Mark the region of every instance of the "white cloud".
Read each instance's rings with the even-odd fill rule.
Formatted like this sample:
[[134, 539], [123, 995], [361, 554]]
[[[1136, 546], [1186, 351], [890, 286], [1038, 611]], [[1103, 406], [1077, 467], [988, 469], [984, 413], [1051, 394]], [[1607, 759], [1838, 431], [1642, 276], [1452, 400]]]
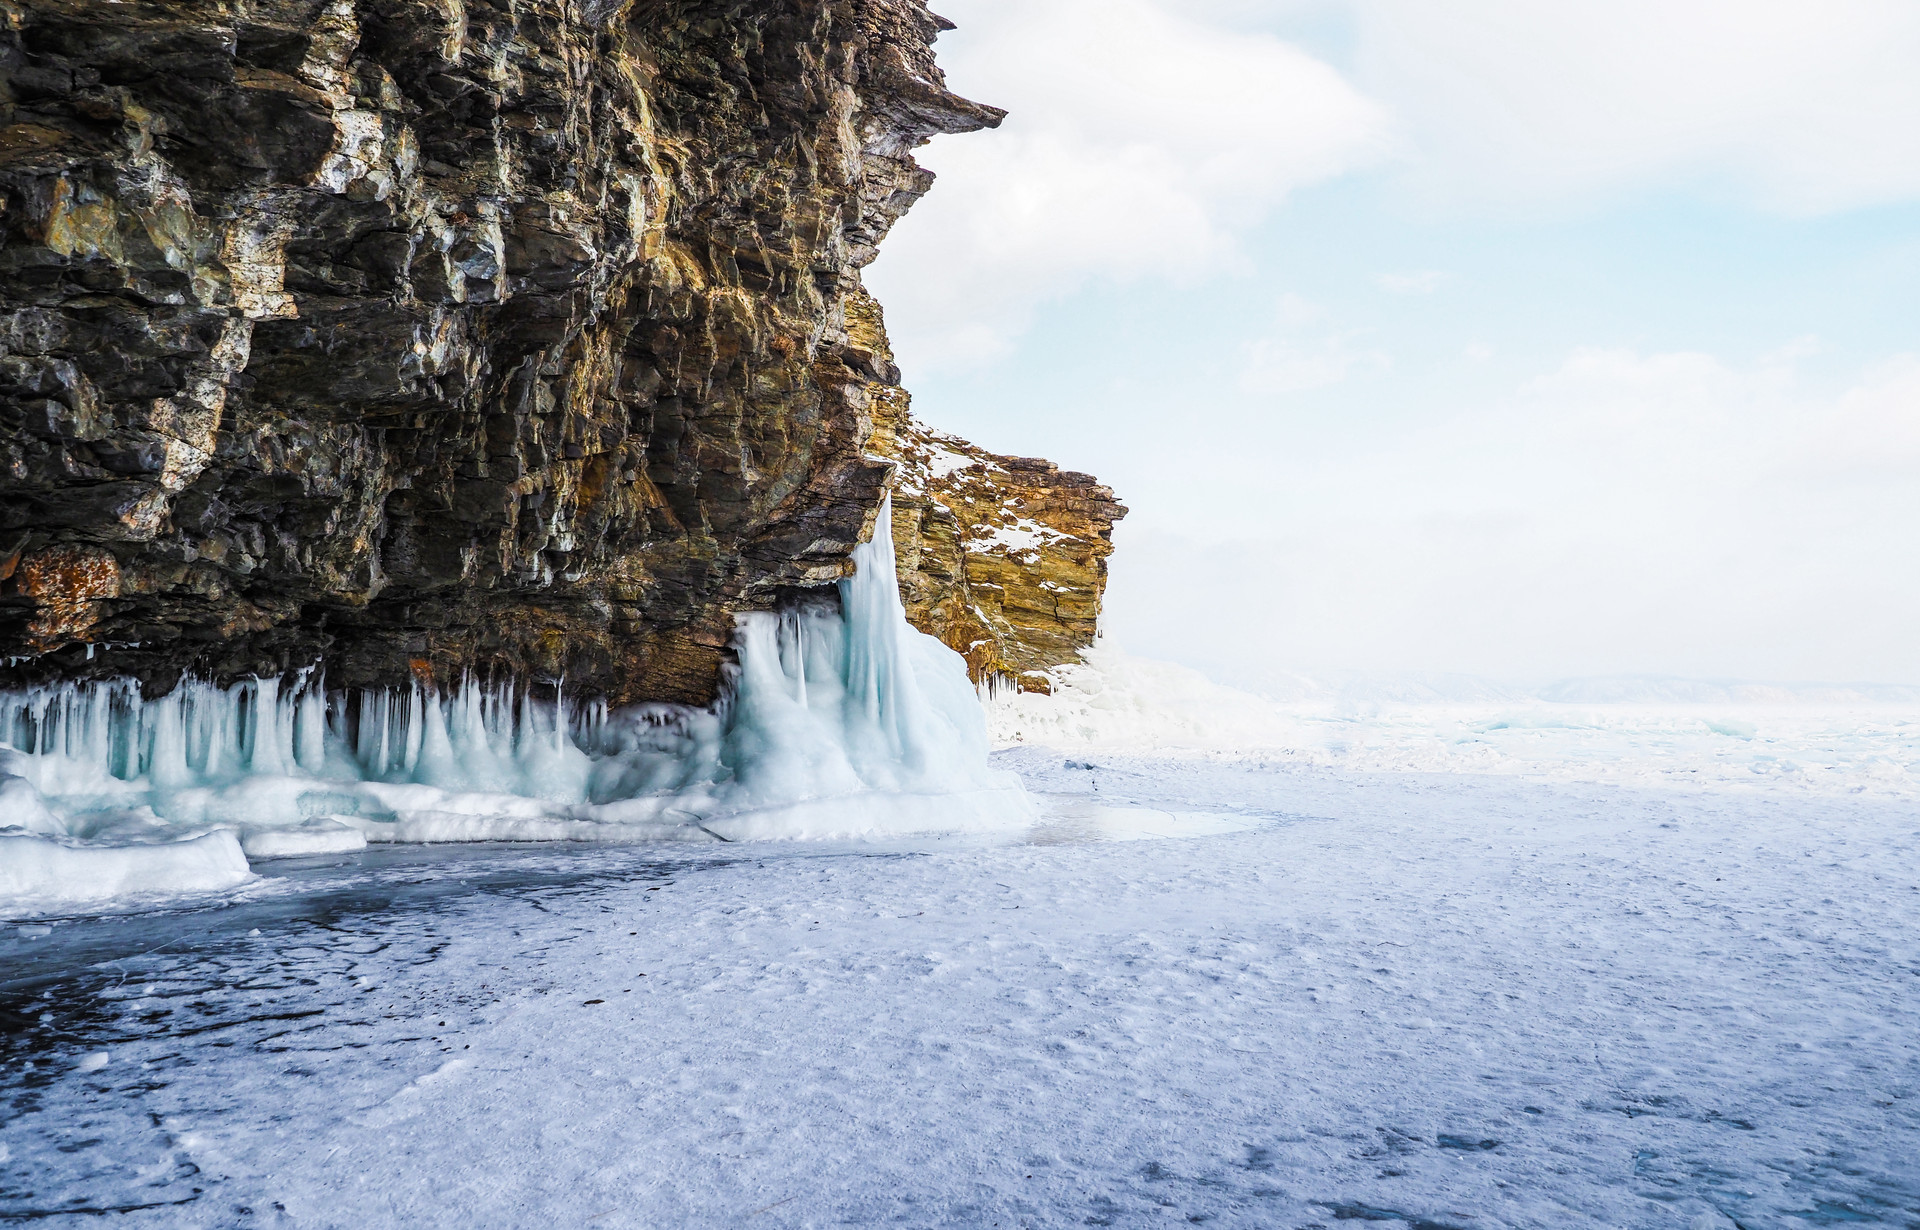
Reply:
[[1436, 269], [1398, 273], [1383, 273], [1375, 276], [1376, 284], [1390, 293], [1401, 295], [1422, 295], [1434, 293], [1445, 280], [1447, 275]]
[[1672, 0], [1350, 0], [1359, 30], [1358, 80], [1394, 106], [1410, 130], [1423, 183], [1446, 196], [1483, 202], [1567, 198], [1655, 182], [1728, 180], [1763, 205], [1791, 212], [1819, 212], [1914, 198], [1920, 188], [1920, 5], [1909, 0]]
[[1342, 383], [1357, 370], [1383, 370], [1391, 364], [1381, 352], [1354, 349], [1350, 337], [1334, 336], [1301, 341], [1290, 339], [1260, 339], [1247, 347], [1247, 362], [1240, 381], [1240, 388], [1250, 393], [1283, 394], [1306, 391]]
[[1920, 356], [1903, 355], [1875, 368], [1861, 384], [1850, 390], [1820, 417], [1794, 450], [1793, 472], [1844, 484], [1892, 480], [1908, 484], [1920, 483]]
[[1331, 332], [1315, 329], [1327, 317], [1324, 308], [1292, 293], [1282, 296], [1276, 307], [1274, 328], [1266, 335], [1243, 346], [1245, 360], [1238, 385], [1244, 392], [1281, 395], [1341, 384], [1357, 371], [1383, 371], [1391, 368], [1391, 359], [1382, 351], [1357, 345], [1360, 331]]
[[[954, 89], [1012, 112], [1000, 131], [936, 139], [921, 155], [941, 181], [892, 236], [870, 280], [890, 309], [901, 357], [917, 375], [1003, 356], [1042, 306], [1101, 278], [1118, 287], [1150, 279], [1199, 280], [1235, 266], [1239, 240], [1291, 192], [1368, 166], [1400, 165], [1420, 191], [1457, 204], [1522, 210], [1662, 184], [1735, 193], [1773, 210], [1819, 212], [1920, 197], [1920, 2], [1882, 0], [1395, 0], [945, 0], [960, 28], [942, 37], [939, 54]], [[1353, 78], [1269, 31], [1308, 11], [1348, 14], [1353, 28]], [[1384, 272], [1377, 283], [1395, 294], [1428, 294], [1443, 281], [1437, 270]]]
[[1630, 538], [1654, 549], [1694, 531], [1709, 532], [1720, 514], [1739, 502], [1779, 465], [1785, 448], [1812, 411], [1795, 394], [1793, 369], [1772, 363], [1741, 371], [1703, 353], [1681, 352], [1646, 355], [1627, 349], [1588, 348], [1575, 351], [1555, 372], [1526, 384], [1509, 407], [1455, 427], [1468, 452], [1462, 477], [1478, 484], [1485, 497], [1531, 518], [1549, 518], [1570, 534]]
[[1234, 31], [1193, 18], [1175, 4], [1135, 0], [955, 0], [944, 7], [961, 28], [942, 37], [939, 51], [953, 89], [1011, 112], [998, 132], [937, 139], [921, 156], [941, 177], [935, 190], [899, 227], [869, 279], [890, 309], [898, 349], [913, 370], [972, 362], [1001, 352], [1027, 326], [1037, 305], [1072, 292], [1097, 277], [1125, 283], [1145, 276], [1189, 280], [1217, 273], [1235, 253], [1236, 238], [1290, 192], [1383, 158], [1390, 146], [1388, 117], [1329, 66], [1273, 36]]

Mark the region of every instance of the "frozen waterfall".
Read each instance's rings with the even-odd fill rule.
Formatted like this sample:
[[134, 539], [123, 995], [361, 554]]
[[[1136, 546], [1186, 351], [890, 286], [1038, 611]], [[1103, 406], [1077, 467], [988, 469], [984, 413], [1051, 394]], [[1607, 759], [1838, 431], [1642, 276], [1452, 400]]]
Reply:
[[864, 836], [1022, 826], [1033, 814], [1014, 777], [988, 768], [985, 718], [960, 656], [907, 623], [897, 589], [888, 502], [871, 541], [854, 549], [855, 576], [778, 611], [741, 614], [720, 702], [708, 709], [652, 704], [617, 710], [569, 701], [557, 687], [463, 685], [389, 692], [329, 692], [319, 672], [218, 686], [190, 680], [154, 700], [129, 682], [70, 684], [0, 694], [0, 898], [50, 892], [103, 896], [142, 888], [138, 864], [189, 865], [214, 881], [247, 875], [241, 851], [256, 857], [353, 849], [372, 841], [719, 839]]

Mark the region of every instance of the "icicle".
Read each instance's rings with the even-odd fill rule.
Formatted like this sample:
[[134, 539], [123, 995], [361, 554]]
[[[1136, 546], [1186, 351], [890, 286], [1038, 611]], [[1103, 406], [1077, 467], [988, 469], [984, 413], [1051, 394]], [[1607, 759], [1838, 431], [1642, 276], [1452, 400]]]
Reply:
[[281, 776], [288, 771], [287, 755], [291, 748], [290, 728], [280, 700], [278, 678], [255, 680], [253, 697], [254, 702], [248, 752], [248, 768], [251, 773], [266, 776]]
[[327, 711], [322, 682], [311, 677], [310, 672], [302, 672], [295, 690], [298, 697], [291, 716], [294, 759], [299, 769], [308, 774], [318, 774], [324, 767], [328, 726]]
[[[721, 696], [708, 711], [657, 705], [610, 712], [602, 699], [572, 699], [558, 679], [550, 703], [510, 678], [482, 685], [469, 674], [447, 692], [416, 681], [401, 689], [329, 694], [318, 669], [220, 686], [189, 678], [164, 697], [148, 700], [129, 682], [70, 684], [0, 694], [0, 740], [21, 752], [1, 762], [23, 775], [75, 835], [94, 839], [124, 823], [137, 840], [152, 840], [153, 815], [180, 827], [372, 823], [408, 808], [436, 816], [471, 815], [481, 831], [499, 815], [619, 815], [672, 824], [668, 814], [700, 817], [904, 792], [921, 799], [902, 813], [919, 816], [929, 795], [1009, 788], [988, 768], [982, 708], [958, 655], [908, 626], [897, 588], [889, 501], [881, 508], [872, 540], [855, 548], [853, 577], [777, 612], [742, 614]], [[838, 803], [819, 814], [842, 815]]]

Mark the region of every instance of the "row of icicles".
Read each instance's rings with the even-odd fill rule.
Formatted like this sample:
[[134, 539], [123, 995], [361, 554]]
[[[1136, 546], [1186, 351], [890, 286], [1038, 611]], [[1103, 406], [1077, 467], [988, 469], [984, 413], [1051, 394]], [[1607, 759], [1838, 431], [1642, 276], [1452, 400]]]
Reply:
[[[447, 694], [416, 685], [403, 691], [328, 692], [316, 671], [305, 671], [287, 679], [253, 679], [224, 688], [189, 679], [159, 699], [145, 699], [132, 681], [56, 685], [0, 695], [0, 742], [36, 758], [40, 789], [52, 794], [85, 794], [101, 775], [166, 791], [259, 776], [287, 776], [399, 782], [554, 797], [576, 795], [591, 758], [610, 752], [608, 710], [603, 702], [570, 702], [557, 687], [548, 701], [510, 683], [486, 687], [470, 680]], [[658, 720], [669, 724], [673, 716], [661, 705]]]
[[909, 625], [898, 593], [889, 502], [883, 503], [873, 538], [851, 552], [856, 571], [832, 592], [808, 596], [776, 612], [741, 612], [718, 704], [710, 708], [569, 702], [558, 685], [545, 696], [521, 686], [467, 681], [444, 692], [416, 684], [404, 690], [329, 691], [317, 671], [220, 685], [187, 679], [165, 696], [146, 698], [132, 681], [62, 684], [0, 694], [1, 774], [19, 774], [66, 815], [150, 806], [162, 816], [206, 815], [208, 792], [224, 796], [223, 813], [256, 815], [268, 809], [267, 781], [318, 781], [420, 786], [469, 800], [408, 796], [436, 808], [486, 808], [471, 795], [511, 795], [569, 805], [699, 794], [715, 807], [752, 808], [872, 793], [931, 795], [1013, 787], [989, 766], [984, 714], [960, 655]]

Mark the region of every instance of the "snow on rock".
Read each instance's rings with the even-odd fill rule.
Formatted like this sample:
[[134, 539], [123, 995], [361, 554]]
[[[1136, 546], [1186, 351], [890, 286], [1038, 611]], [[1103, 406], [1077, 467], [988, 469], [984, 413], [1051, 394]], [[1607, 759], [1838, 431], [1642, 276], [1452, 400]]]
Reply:
[[980, 459], [958, 449], [965, 443], [957, 438], [942, 433], [926, 432], [924, 469], [927, 476], [936, 481], [950, 476], [970, 467], [983, 464]]
[[1002, 524], [976, 527], [969, 545], [1014, 555], [1032, 553], [1045, 546], [1061, 541], [1065, 536], [1026, 517], [1015, 517]]

